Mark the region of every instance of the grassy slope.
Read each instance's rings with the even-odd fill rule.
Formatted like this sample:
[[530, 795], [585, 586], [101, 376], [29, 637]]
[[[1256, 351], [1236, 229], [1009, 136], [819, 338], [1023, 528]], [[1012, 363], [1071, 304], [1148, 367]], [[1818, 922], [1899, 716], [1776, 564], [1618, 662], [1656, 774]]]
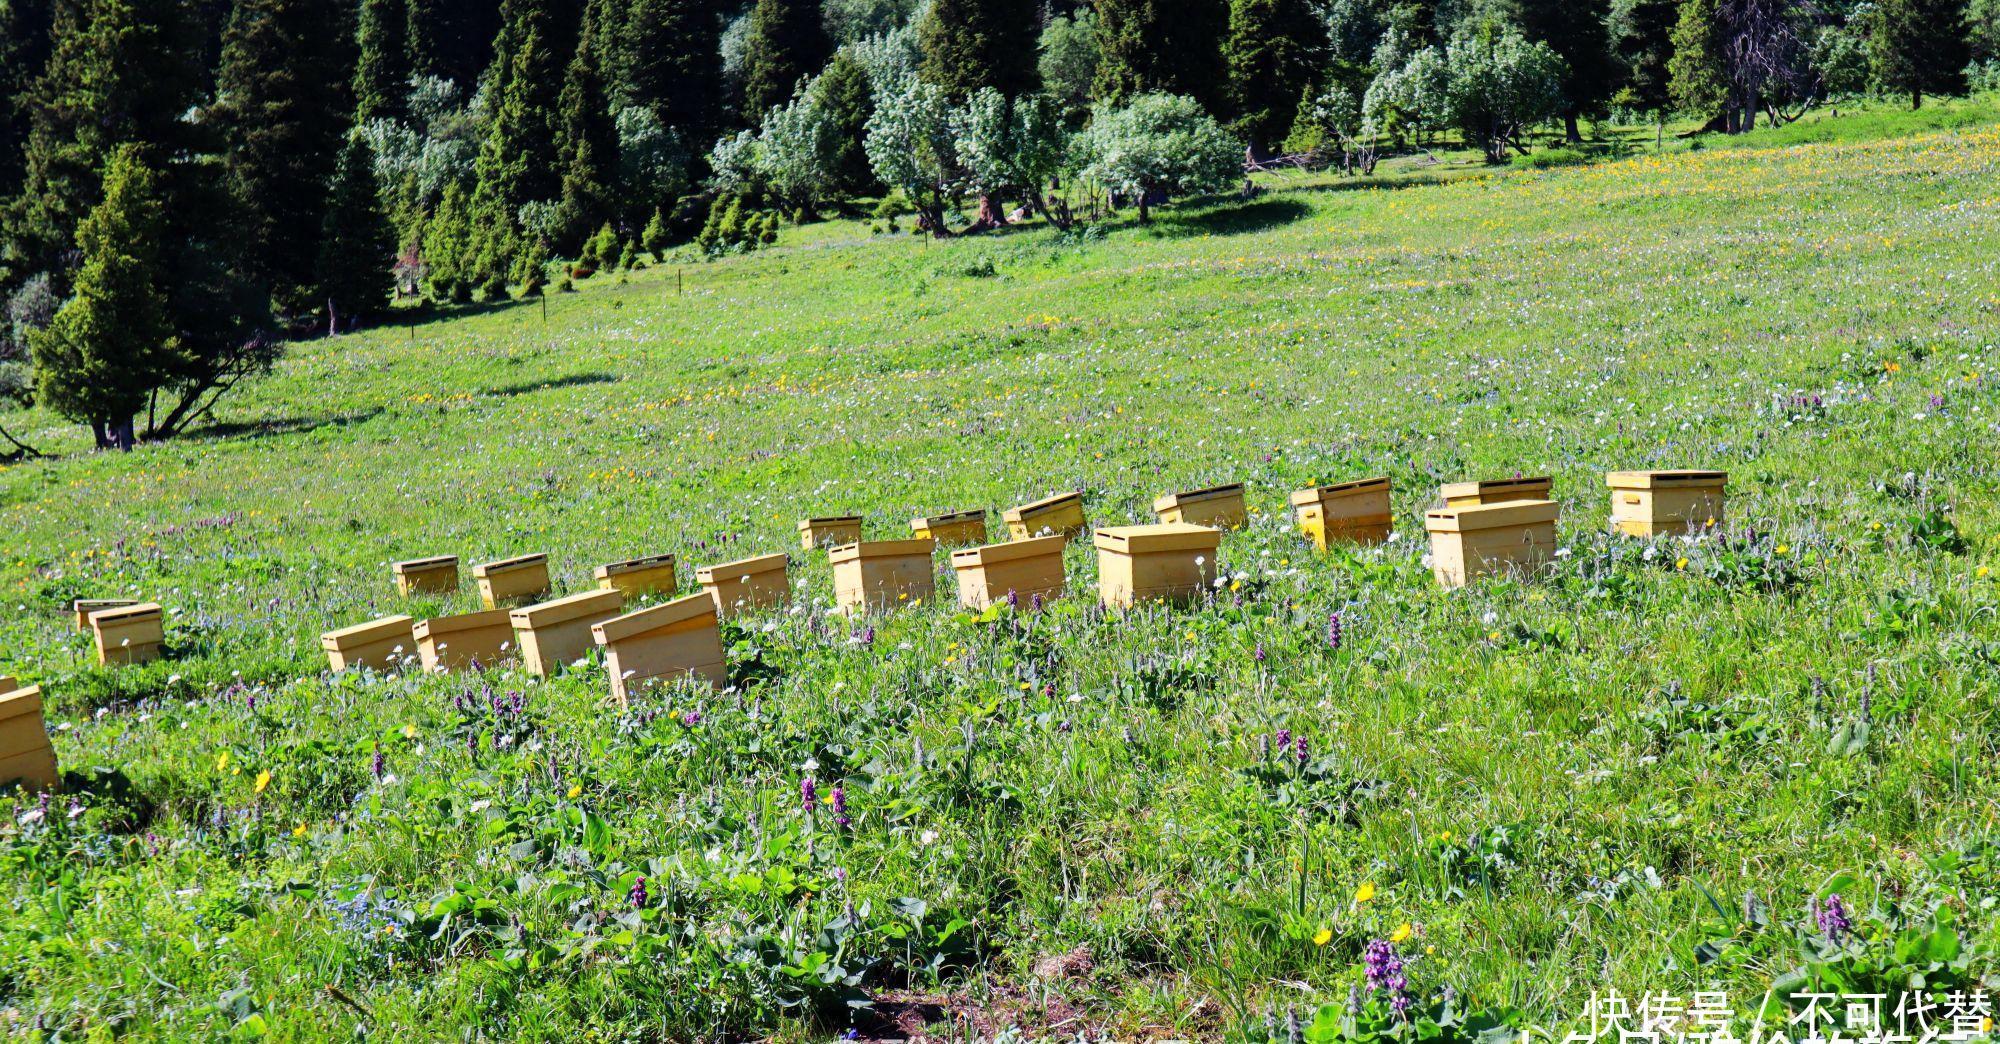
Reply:
[[[994, 1004], [1034, 1024], [1045, 1007], [1121, 1027], [1215, 1034], [1226, 1012], [1344, 997], [1361, 943], [1410, 921], [1413, 980], [1562, 1022], [1600, 985], [1687, 991], [1714, 978], [1747, 999], [1788, 964], [1777, 945], [1750, 939], [1697, 971], [1693, 947], [1718, 933], [1708, 898], [1758, 893], [1788, 922], [1834, 872], [1864, 908], [1880, 883], [1924, 895], [1968, 886], [1921, 863], [1988, 829], [1996, 804], [1993, 555], [2000, 262], [2000, 136], [1983, 117], [1956, 131], [1804, 145], [1761, 144], [1373, 192], [1326, 184], [1069, 242], [1044, 231], [944, 244], [860, 237], [854, 225], [800, 230], [790, 248], [674, 273], [660, 268], [535, 305], [306, 345], [224, 409], [229, 430], [119, 457], [79, 455], [1, 470], [1, 670], [50, 687], [64, 763], [120, 766], [154, 816], [137, 837], [116, 832], [109, 799], [64, 828], [0, 827], [15, 883], [0, 889], [0, 1026], [15, 1018], [193, 1035], [257, 1015], [293, 1039], [342, 1039], [357, 1015], [324, 991], [336, 983], [381, 1021], [547, 1035], [769, 1031], [786, 974], [688, 941], [757, 925], [794, 961], [851, 900], [866, 911], [846, 951], [880, 961], [865, 983]], [[527, 693], [535, 732], [495, 752], [491, 716], [454, 710], [467, 680], [319, 678], [318, 632], [399, 606], [385, 564], [415, 554], [553, 552], [560, 586], [583, 587], [598, 562], [671, 549], [689, 565], [791, 546], [797, 517], [856, 510], [886, 537], [917, 512], [1014, 502], [1082, 486], [1098, 523], [1138, 520], [1155, 493], [1227, 479], [1250, 482], [1259, 520], [1222, 550], [1243, 588], [1205, 609], [1104, 619], [1076, 598], [1020, 638], [928, 606], [877, 622], [872, 647], [812, 611], [773, 619], [757, 638], [782, 675], [752, 695], [673, 694], [656, 709], [702, 710], [696, 728], [608, 709], [599, 678], [489, 680]], [[1438, 481], [1519, 471], [1555, 474], [1571, 556], [1552, 582], [1439, 593], [1420, 564], [1416, 516]], [[1726, 466], [1735, 518], [1765, 534], [1746, 554], [1670, 549], [1651, 563], [1600, 538], [1608, 468]], [[1381, 472], [1395, 477], [1402, 540], [1384, 551], [1309, 555], [1279, 514], [1289, 488]], [[105, 674], [53, 611], [65, 598], [129, 592], [170, 606], [175, 662]], [[550, 969], [511, 973], [487, 958], [564, 943], [579, 912], [614, 909], [647, 861], [684, 904], [634, 932], [667, 959], [629, 958], [621, 940]], [[454, 887], [498, 909], [468, 933], [387, 930], [369, 917], [424, 916]], [[846, 781], [856, 829], [807, 828], [793, 805], [805, 773]], [[1311, 738], [1315, 769], [1283, 786], [1258, 774], [1260, 738], [1283, 726]], [[971, 925], [946, 941], [898, 941], [889, 901], [911, 895]], [[1097, 971], [1017, 993], [1037, 955], [1090, 947]], [[1960, 555], [1909, 542], [1912, 518], [1946, 507], [1974, 546]], [[1826, 752], [1834, 724], [1858, 714], [1866, 691], [1875, 732], [1859, 758]], [[1788, 595], [1718, 583], [1722, 570], [1797, 572]], [[941, 984], [909, 965], [975, 942]], [[831, 600], [822, 559], [796, 570], [819, 605]], [[1345, 645], [1326, 649], [1327, 614], [1340, 611]], [[1083, 547], [1070, 560], [1079, 588], [1095, 574]], [[331, 907], [361, 892], [387, 915]], [[605, 818], [601, 834], [569, 822], [579, 807]], [[379, 743], [392, 779], [368, 775]]]

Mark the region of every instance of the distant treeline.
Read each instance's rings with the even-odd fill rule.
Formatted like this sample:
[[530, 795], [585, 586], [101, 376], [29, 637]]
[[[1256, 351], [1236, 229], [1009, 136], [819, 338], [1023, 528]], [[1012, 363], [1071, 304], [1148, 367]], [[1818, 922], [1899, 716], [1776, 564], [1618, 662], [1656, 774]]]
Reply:
[[105, 0], [0, 0], [0, 395], [91, 425], [101, 446], [170, 435], [195, 423], [238, 381], [269, 366], [286, 338], [378, 318], [398, 292], [450, 303], [520, 295], [690, 242], [710, 254], [768, 243], [778, 222], [876, 196], [878, 222], [914, 213], [916, 229], [938, 236], [995, 227], [1024, 209], [1066, 226], [1077, 198], [1139, 205], [1224, 186], [1267, 158], [1367, 172], [1382, 149], [1430, 147], [1447, 134], [1502, 163], [1543, 126], [1579, 142], [1593, 120], [1695, 117], [1720, 132], [1785, 121], [1828, 99], [1877, 92], [1913, 102], [2000, 81], [2000, 0], [753, 0]]

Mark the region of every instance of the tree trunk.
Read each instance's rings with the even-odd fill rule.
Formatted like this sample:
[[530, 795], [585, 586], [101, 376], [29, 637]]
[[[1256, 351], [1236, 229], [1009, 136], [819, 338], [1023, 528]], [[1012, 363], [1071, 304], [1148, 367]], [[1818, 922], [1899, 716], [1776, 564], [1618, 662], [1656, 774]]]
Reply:
[[90, 425], [93, 432], [95, 447], [100, 450], [109, 449], [113, 444], [113, 438], [111, 424], [107, 418], [99, 418], [92, 421]]
[[120, 451], [130, 453], [136, 444], [135, 425], [133, 417], [127, 415], [118, 422], [115, 434], [115, 444]]
[[974, 234], [1004, 227], [1008, 224], [1003, 207], [995, 194], [987, 193], [980, 196], [978, 213], [974, 222], [964, 230], [962, 234]]
[[22, 441], [7, 431], [4, 427], [0, 427], [0, 438], [4, 438], [17, 449], [11, 456], [22, 459], [40, 458], [46, 456], [36, 448]]
[[1150, 220], [1149, 203], [1150, 189], [1142, 189], [1137, 195], [1138, 220], [1140, 224], [1147, 224]]
[[1912, 111], [1920, 110], [1922, 105], [1923, 97], [1921, 90], [1912, 89]]
[[1583, 140], [1581, 136], [1578, 116], [1575, 111], [1568, 111], [1564, 116], [1566, 142], [1570, 144], [1581, 144]]

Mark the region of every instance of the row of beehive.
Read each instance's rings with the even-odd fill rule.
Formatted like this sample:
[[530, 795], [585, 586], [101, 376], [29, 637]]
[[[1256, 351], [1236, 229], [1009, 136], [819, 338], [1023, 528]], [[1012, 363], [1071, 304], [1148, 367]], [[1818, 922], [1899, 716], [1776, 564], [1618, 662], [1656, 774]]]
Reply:
[[[332, 669], [395, 665], [414, 647], [425, 670], [442, 671], [497, 661], [514, 648], [527, 670], [543, 676], [601, 646], [613, 693], [622, 701], [639, 685], [691, 675], [720, 687], [727, 678], [718, 622], [723, 613], [780, 605], [789, 598], [788, 558], [772, 554], [698, 570], [703, 592], [626, 614], [625, 601], [676, 590], [675, 556], [661, 555], [598, 567], [598, 589], [507, 610], [503, 605], [550, 594], [546, 554], [482, 564], [474, 569], [486, 610], [420, 621], [399, 614], [328, 633], [321, 639]], [[1160, 498], [1161, 524], [1097, 529], [1100, 598], [1108, 607], [1196, 597], [1214, 582], [1221, 526], [1246, 521], [1240, 484]], [[1553, 557], [1557, 512], [1546, 477], [1450, 484], [1440, 490], [1445, 507], [1426, 514], [1435, 574], [1448, 587], [1494, 572], [1535, 570]], [[1084, 528], [1080, 493], [1069, 493], [1007, 512], [1010, 542], [958, 550], [950, 555], [962, 605], [980, 611], [1001, 600], [1046, 601], [1066, 593], [1063, 546]], [[800, 528], [809, 548], [823, 531], [851, 539], [829, 550], [839, 605], [850, 612], [927, 600], [934, 595], [932, 556], [938, 542], [984, 537], [983, 511], [913, 520], [918, 539], [861, 542], [859, 517], [805, 520]], [[1699, 529], [1721, 523], [1726, 474], [1709, 471], [1612, 472], [1613, 523], [1620, 532], [1638, 536]], [[1301, 529], [1322, 548], [1335, 541], [1380, 542], [1391, 532], [1389, 479], [1375, 478], [1300, 491], [1291, 495]], [[43, 719], [40, 690], [0, 677], [0, 778], [53, 786], [57, 767]], [[164, 638], [160, 605], [129, 600], [79, 600], [72, 605], [78, 627], [92, 630], [101, 663], [138, 663], [157, 657]], [[443, 556], [395, 563], [398, 587], [406, 593], [455, 591], [459, 560]]]

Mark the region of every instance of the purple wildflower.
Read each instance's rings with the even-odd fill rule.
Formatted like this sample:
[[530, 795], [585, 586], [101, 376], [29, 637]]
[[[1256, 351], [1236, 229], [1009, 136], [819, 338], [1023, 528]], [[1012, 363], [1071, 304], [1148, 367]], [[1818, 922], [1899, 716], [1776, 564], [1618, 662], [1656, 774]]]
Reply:
[[635, 909], [642, 909], [649, 904], [649, 896], [645, 876], [638, 876], [628, 894], [629, 903]]
[[375, 747], [371, 762], [371, 775], [378, 782], [385, 776], [385, 756], [378, 743]]
[[808, 811], [812, 810], [817, 800], [817, 790], [816, 783], [812, 777], [808, 776], [802, 779], [800, 790], [803, 807]]
[[1383, 938], [1368, 942], [1364, 952], [1364, 964], [1369, 989], [1388, 993], [1392, 1010], [1399, 1016], [1405, 1015], [1411, 1003], [1403, 964], [1393, 944]]
[[1842, 897], [1836, 892], [1822, 902], [1814, 905], [1814, 917], [1820, 931], [1833, 943], [1840, 944], [1852, 931], [1852, 923]]
[[1261, 641], [1256, 644], [1253, 654], [1254, 661], [1258, 663], [1264, 663], [1267, 657], [1266, 651]]
[[1031, 609], [1038, 612], [1043, 608], [1043, 595], [1038, 592], [1033, 595], [1031, 599]]
[[1280, 754], [1290, 747], [1292, 740], [1292, 734], [1290, 730], [1285, 728], [1281, 728], [1276, 731], [1274, 747]]
[[1327, 643], [1331, 651], [1338, 651], [1343, 645], [1343, 628], [1342, 617], [1340, 611], [1334, 611], [1329, 615], [1327, 627]]
[[843, 786], [836, 784], [831, 793], [831, 809], [833, 813], [835, 824], [840, 827], [847, 827], [851, 821], [846, 813], [847, 809], [846, 800]]
[[1301, 765], [1308, 760], [1309, 752], [1309, 740], [1302, 734], [1296, 737], [1294, 741], [1294, 757]]

